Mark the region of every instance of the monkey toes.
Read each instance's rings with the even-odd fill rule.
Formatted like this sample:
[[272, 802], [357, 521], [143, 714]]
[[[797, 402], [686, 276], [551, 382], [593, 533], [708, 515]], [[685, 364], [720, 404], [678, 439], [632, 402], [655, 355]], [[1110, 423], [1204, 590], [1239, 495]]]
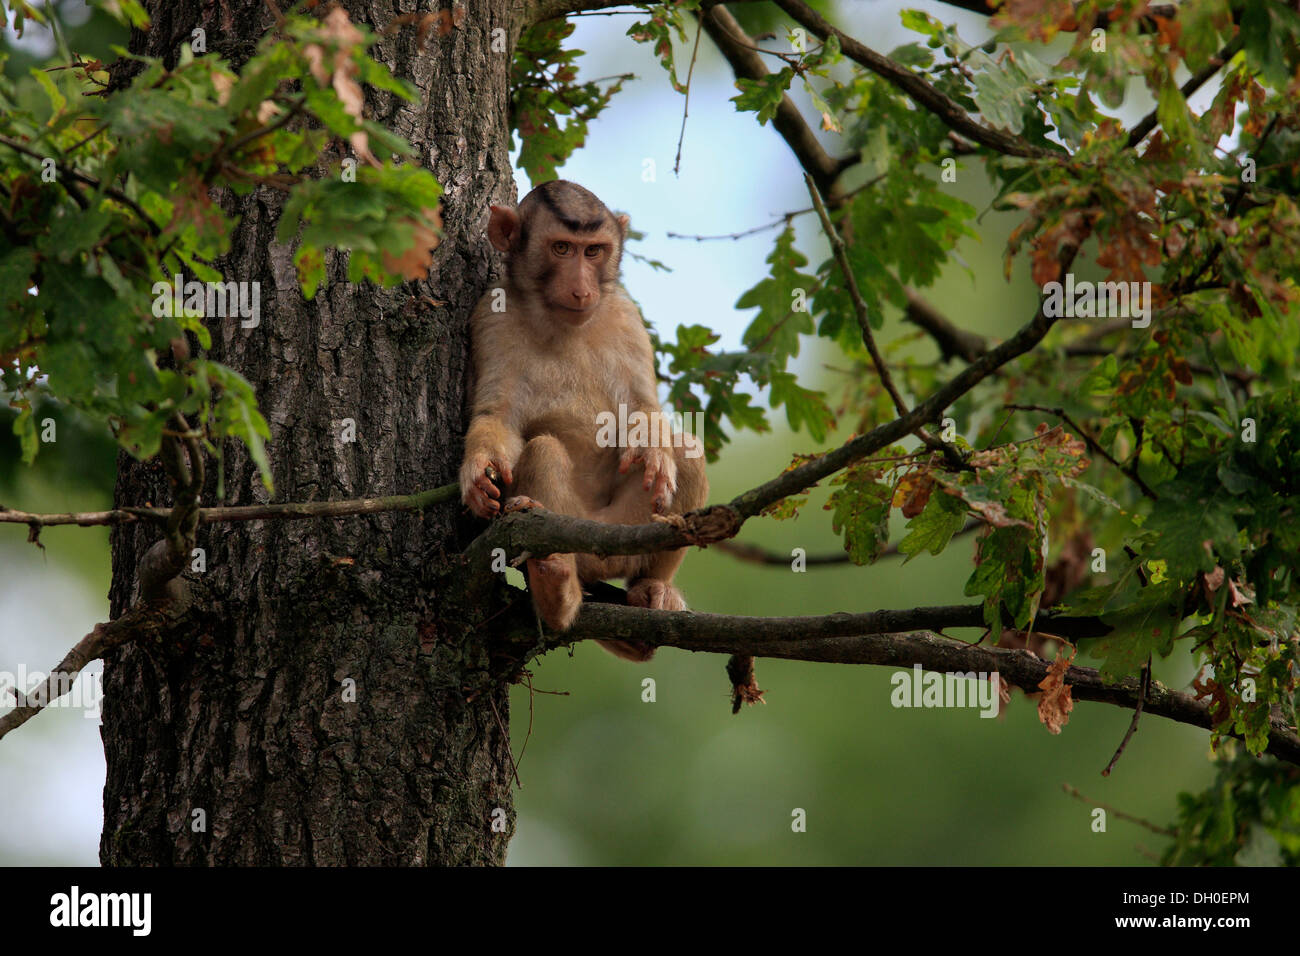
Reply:
[[660, 580], [647, 578], [635, 583], [627, 590], [627, 605], [652, 609], [678, 611], [688, 609], [681, 595], [677, 588]]
[[545, 506], [528, 496], [521, 495], [514, 496], [506, 500], [503, 506], [503, 514], [536, 508], [545, 509]]
[[639, 641], [596, 641], [599, 645], [609, 652], [620, 658], [636, 662], [646, 662], [652, 659], [656, 650], [655, 646]]
[[[633, 583], [627, 591], [627, 605], [660, 610], [687, 610], [686, 605], [679, 591], [672, 585], [660, 580], [647, 578]], [[639, 662], [649, 661], [655, 655], [656, 647], [641, 641], [619, 641], [599, 641], [598, 643], [608, 651], [623, 659]]]

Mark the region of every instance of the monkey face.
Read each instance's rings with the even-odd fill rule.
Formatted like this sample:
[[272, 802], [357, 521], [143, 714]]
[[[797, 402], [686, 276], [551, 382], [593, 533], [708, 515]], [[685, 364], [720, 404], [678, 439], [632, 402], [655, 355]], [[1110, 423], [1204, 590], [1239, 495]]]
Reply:
[[543, 184], [528, 195], [516, 211], [502, 206], [491, 206], [487, 234], [494, 247], [507, 254], [508, 272], [516, 287], [525, 292], [527, 312], [543, 312], [549, 320], [571, 327], [581, 326], [597, 314], [602, 297], [617, 287], [622, 248], [629, 224], [627, 215], [614, 215], [599, 199], [579, 185], [556, 180]]
[[537, 237], [538, 249], [536, 279], [544, 301], [553, 316], [569, 325], [581, 326], [596, 312], [605, 284], [612, 279], [608, 275], [614, 240], [603, 227], [591, 236], [563, 230], [549, 230]]

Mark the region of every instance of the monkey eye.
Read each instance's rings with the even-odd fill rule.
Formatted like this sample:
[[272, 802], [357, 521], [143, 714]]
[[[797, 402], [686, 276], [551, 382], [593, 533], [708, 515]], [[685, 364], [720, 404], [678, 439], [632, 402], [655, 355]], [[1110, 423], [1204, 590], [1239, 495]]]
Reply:
[[558, 256], [566, 256], [570, 255], [572, 251], [572, 247], [569, 242], [561, 241], [553, 242], [552, 248], [554, 253]]
[[603, 254], [605, 247], [599, 244], [594, 244], [586, 247], [584, 253], [586, 258], [593, 259], [600, 257]]

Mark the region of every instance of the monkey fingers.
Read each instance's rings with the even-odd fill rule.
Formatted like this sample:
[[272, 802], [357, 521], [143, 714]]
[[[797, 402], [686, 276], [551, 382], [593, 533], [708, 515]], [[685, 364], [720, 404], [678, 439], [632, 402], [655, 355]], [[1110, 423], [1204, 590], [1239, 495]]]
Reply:
[[466, 489], [463, 498], [464, 502], [474, 514], [480, 517], [489, 518], [497, 513], [499, 505], [495, 499], [500, 497], [501, 491], [485, 474], [480, 473]]
[[645, 476], [642, 488], [651, 493], [655, 512], [663, 514], [670, 505], [676, 491], [676, 465], [671, 455], [662, 449], [652, 449], [645, 457]]
[[644, 460], [646, 449], [645, 447], [630, 446], [624, 449], [620, 457], [618, 469], [620, 474], [627, 474], [633, 465]]
[[499, 511], [499, 505], [497, 501], [512, 478], [509, 466], [501, 463], [501, 456], [491, 457], [479, 454], [468, 457], [461, 469], [460, 478], [463, 501], [475, 515], [484, 518], [491, 518]]

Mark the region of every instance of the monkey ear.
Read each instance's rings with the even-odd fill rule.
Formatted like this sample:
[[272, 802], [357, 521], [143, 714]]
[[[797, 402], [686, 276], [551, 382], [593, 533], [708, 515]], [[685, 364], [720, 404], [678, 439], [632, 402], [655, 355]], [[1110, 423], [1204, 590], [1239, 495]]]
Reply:
[[618, 214], [615, 218], [620, 230], [622, 236], [625, 240], [628, 232], [630, 217], [626, 214]]
[[504, 252], [509, 251], [518, 237], [520, 229], [520, 218], [516, 210], [507, 207], [492, 205], [490, 209], [490, 216], [487, 233], [490, 242], [498, 250]]

